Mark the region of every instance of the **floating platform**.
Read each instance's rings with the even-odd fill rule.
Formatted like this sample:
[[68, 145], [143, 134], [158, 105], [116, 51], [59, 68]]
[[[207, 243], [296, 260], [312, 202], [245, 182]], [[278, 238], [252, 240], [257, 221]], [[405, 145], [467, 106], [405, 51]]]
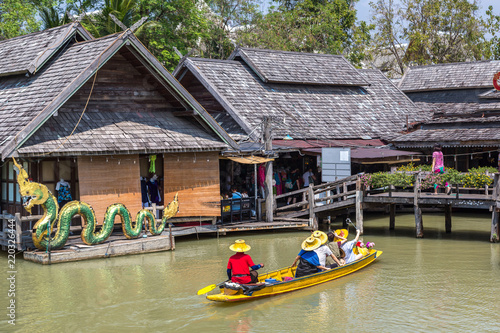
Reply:
[[79, 236], [72, 236], [64, 248], [51, 251], [50, 254], [45, 251], [40, 250], [30, 251], [24, 251], [23, 255], [24, 259], [33, 262], [43, 264], [51, 264], [84, 260], [91, 259], [106, 258], [125, 255], [139, 254], [171, 250], [175, 249], [175, 241], [173, 236], [166, 235], [142, 237], [134, 239], [127, 239], [122, 235], [113, 235], [104, 243], [90, 246], [83, 244]]

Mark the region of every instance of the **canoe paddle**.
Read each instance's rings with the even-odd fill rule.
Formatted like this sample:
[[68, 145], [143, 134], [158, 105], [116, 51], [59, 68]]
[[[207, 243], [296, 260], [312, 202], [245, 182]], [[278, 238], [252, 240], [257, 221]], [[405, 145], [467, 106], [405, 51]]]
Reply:
[[199, 290], [198, 289], [197, 295], [205, 294], [211, 291], [217, 287], [220, 286], [230, 280], [226, 280], [216, 285], [217, 284], [213, 284], [203, 288]]

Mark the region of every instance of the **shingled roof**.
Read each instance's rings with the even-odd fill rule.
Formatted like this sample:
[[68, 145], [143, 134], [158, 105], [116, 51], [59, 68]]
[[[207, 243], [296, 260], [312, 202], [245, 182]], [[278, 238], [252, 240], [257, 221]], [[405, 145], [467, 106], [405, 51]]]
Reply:
[[2, 41], [0, 41], [0, 59], [3, 59], [0, 63], [0, 76], [29, 73], [32, 74], [36, 71], [41, 69], [44, 63], [53, 55], [70, 39], [76, 35], [81, 40], [90, 40], [94, 38], [77, 22], [68, 24], [38, 32]]
[[214, 133], [210, 133], [194, 125], [193, 122], [183, 117], [176, 117], [170, 112], [148, 112], [146, 117], [137, 112], [101, 112], [97, 110], [88, 110], [84, 115], [75, 133], [71, 134], [73, 127], [79, 120], [80, 114], [73, 112], [60, 112], [56, 117], [52, 117], [19, 149], [19, 153], [26, 156], [43, 154], [57, 151], [59, 155], [68, 155], [75, 156], [79, 155], [100, 154], [134, 153], [147, 151], [162, 152], [219, 150], [227, 147]]
[[496, 60], [491, 60], [487, 61], [469, 62], [441, 64], [425, 66], [419, 66], [409, 67], [399, 84], [399, 88], [405, 92], [458, 89], [485, 88], [491, 88], [494, 74], [500, 71], [500, 61]]
[[305, 53], [247, 48], [237, 48], [230, 56], [227, 60], [242, 59], [264, 82], [277, 83], [304, 84], [327, 85], [354, 86], [365, 86], [369, 84], [358, 72], [352, 64], [343, 57], [339, 55]]
[[[14, 75], [0, 77], [0, 154], [3, 160], [15, 151], [33, 154], [38, 152], [53, 151], [54, 146], [61, 143], [61, 135], [68, 135], [63, 129], [53, 130], [59, 126], [73, 129], [76, 123], [74, 115], [54, 116], [64, 103], [92, 77], [94, 73], [119, 51], [123, 47], [129, 49], [137, 58], [184, 107], [193, 114], [200, 124], [193, 120], [183, 119], [174, 122], [171, 117], [158, 115], [151, 121], [147, 119], [130, 115], [126, 122], [118, 126], [110, 124], [110, 119], [122, 119], [124, 113], [100, 115], [90, 113], [88, 125], [93, 127], [84, 131], [85, 125], [75, 133], [81, 133], [68, 141], [69, 147], [58, 147], [58, 151], [65, 154], [71, 151], [101, 154], [107, 151], [136, 150], [131, 147], [146, 151], [157, 144], [140, 141], [142, 134], [138, 135], [136, 144], [129, 147], [115, 142], [123, 139], [127, 142], [136, 135], [139, 128], [151, 134], [151, 127], [156, 127], [155, 133], [167, 141], [155, 151], [167, 151], [172, 147], [179, 150], [181, 146], [186, 150], [198, 149], [206, 144], [203, 149], [211, 149], [237, 145], [217, 123], [161, 65], [134, 36], [128, 29], [124, 32], [85, 42], [67, 41], [40, 70], [30, 76]], [[88, 137], [101, 141], [102, 146], [94, 144], [93, 149], [86, 147], [76, 147], [80, 144], [89, 144]], [[172, 136], [178, 126], [178, 138]], [[66, 33], [65, 29], [59, 29], [60, 33]], [[132, 131], [124, 135], [125, 129]], [[133, 122], [136, 126], [128, 126]]]
[[[407, 118], [412, 122], [425, 120], [422, 114], [413, 103], [378, 70], [357, 70], [350, 66], [345, 66], [354, 73], [354, 78], [361, 77], [369, 86], [352, 86], [356, 79], [348, 85], [339, 86], [341, 81], [332, 81], [328, 84], [311, 84], [297, 74], [286, 79], [295, 79], [294, 84], [265, 82], [254, 67], [250, 67], [244, 59], [233, 55], [234, 60], [212, 60], [197, 58], [187, 58], [177, 67], [174, 73], [182, 83], [186, 77], [186, 70], [196, 78], [226, 112], [231, 115], [246, 134], [255, 139], [261, 135], [260, 126], [264, 116], [273, 117], [273, 134], [276, 138], [288, 135], [298, 139], [308, 139], [319, 138], [324, 139], [371, 138], [387, 138], [394, 137], [404, 129]], [[292, 63], [295, 56], [299, 65], [307, 58], [311, 63], [316, 56], [323, 61], [328, 58], [336, 69], [340, 58], [342, 64], [346, 62], [342, 57], [275, 51], [280, 56], [286, 53], [286, 63]], [[266, 54], [273, 55], [273, 51], [263, 50], [257, 58], [263, 61], [261, 55]], [[284, 63], [274, 62], [274, 68], [282, 68]], [[250, 51], [243, 49], [236, 54], [248, 55]], [[329, 71], [328, 75], [334, 75], [335, 71]], [[189, 89], [193, 85], [184, 84]], [[255, 58], [249, 57], [255, 64]], [[206, 96], [205, 92], [199, 95]], [[196, 96], [203, 105], [202, 100]]]
[[394, 139], [393, 141], [399, 148], [418, 147], [429, 147], [437, 142], [447, 146], [500, 146], [500, 140], [500, 96], [499, 92], [493, 89], [493, 76], [500, 71], [500, 61], [482, 61], [474, 62], [458, 63], [411, 67], [404, 76], [399, 86], [424, 112], [431, 116], [422, 124], [421, 128], [412, 133], [407, 134]]

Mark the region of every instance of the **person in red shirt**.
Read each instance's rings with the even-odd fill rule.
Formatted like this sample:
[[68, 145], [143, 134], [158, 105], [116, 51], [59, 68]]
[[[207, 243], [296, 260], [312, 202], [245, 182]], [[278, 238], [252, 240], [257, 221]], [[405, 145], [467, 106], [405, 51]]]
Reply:
[[[265, 266], [262, 263], [257, 265], [254, 264], [252, 258], [243, 252], [249, 251], [252, 248], [244, 242], [243, 238], [235, 241], [236, 242], [229, 247], [231, 251], [238, 252], [230, 257], [228, 263], [227, 268], [227, 272], [228, 278], [232, 281], [240, 284], [257, 283], [258, 281], [258, 274], [257, 270]], [[252, 268], [251, 272], [249, 268]]]

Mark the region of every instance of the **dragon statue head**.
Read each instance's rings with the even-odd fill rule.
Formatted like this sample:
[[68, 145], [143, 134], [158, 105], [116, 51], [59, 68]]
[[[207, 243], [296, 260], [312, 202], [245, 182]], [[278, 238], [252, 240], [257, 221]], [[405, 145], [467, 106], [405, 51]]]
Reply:
[[48, 189], [45, 185], [38, 183], [33, 182], [29, 180], [28, 173], [24, 170], [22, 166], [18, 164], [13, 157], [14, 167], [17, 174], [17, 181], [19, 185], [19, 190], [23, 200], [23, 205], [26, 210], [31, 214], [31, 210], [33, 206], [37, 205], [41, 205], [45, 203], [49, 197], [49, 193]]

